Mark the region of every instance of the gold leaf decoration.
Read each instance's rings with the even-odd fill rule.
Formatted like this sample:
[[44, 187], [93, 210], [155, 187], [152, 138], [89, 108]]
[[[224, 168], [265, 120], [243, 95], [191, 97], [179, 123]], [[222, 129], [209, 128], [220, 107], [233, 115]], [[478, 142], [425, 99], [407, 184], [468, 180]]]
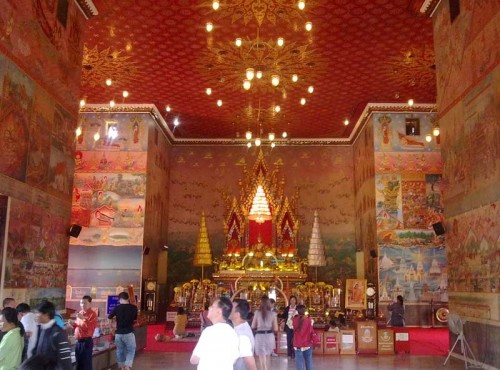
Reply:
[[125, 50], [112, 52], [109, 47], [100, 51], [96, 47], [89, 49], [84, 45], [82, 68], [82, 83], [91, 87], [98, 85], [104, 85], [107, 78], [111, 78], [119, 86], [127, 86], [133, 81], [138, 79], [137, 63], [131, 60], [131, 56], [122, 55]]

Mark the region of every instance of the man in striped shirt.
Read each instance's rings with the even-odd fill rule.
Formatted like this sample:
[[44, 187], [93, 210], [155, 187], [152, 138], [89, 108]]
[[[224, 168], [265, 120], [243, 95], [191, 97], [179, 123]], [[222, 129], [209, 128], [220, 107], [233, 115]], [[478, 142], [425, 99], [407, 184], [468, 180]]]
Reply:
[[54, 363], [56, 364], [55, 369], [58, 370], [71, 370], [72, 368], [71, 351], [66, 332], [57, 325], [56, 326], [54, 317], [56, 312], [54, 304], [48, 301], [42, 301], [36, 308], [39, 324], [38, 329], [37, 342], [33, 351], [33, 355], [42, 355], [48, 358]]

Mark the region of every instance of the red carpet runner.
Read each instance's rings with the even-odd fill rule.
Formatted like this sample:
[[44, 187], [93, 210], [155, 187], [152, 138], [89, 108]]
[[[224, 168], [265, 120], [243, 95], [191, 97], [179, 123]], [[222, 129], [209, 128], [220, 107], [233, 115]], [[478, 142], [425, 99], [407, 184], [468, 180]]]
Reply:
[[[165, 324], [158, 324], [154, 325], [148, 325], [147, 330], [147, 339], [145, 351], [152, 352], [192, 352], [197, 342], [197, 339], [190, 341], [180, 341], [158, 342], [155, 341], [155, 335], [159, 333], [164, 334], [170, 337], [174, 337], [173, 336], [172, 330], [165, 330]], [[199, 333], [199, 329], [195, 331]]]
[[[407, 327], [410, 337], [410, 355], [445, 356], [448, 354], [449, 344], [449, 335], [448, 328], [425, 328]], [[198, 340], [188, 341], [180, 341], [156, 342], [154, 338], [156, 334], [161, 333], [173, 337], [172, 330], [165, 331], [165, 324], [157, 324], [155, 325], [149, 325], [147, 329], [147, 342], [145, 351], [156, 352], [192, 352]]]

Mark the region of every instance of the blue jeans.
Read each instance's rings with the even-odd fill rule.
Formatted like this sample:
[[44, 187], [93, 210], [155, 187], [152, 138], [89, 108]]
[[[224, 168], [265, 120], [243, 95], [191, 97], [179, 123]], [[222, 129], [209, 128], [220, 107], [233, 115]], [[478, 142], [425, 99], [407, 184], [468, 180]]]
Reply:
[[307, 350], [303, 351], [299, 350], [295, 350], [295, 355], [296, 369], [299, 370], [312, 370], [312, 351], [313, 351], [312, 347]]
[[117, 354], [116, 352], [117, 357], [118, 367], [120, 368], [125, 366], [132, 367], [133, 362], [135, 354], [136, 346], [136, 340], [133, 332], [126, 334], [115, 334], [115, 343], [117, 350]]

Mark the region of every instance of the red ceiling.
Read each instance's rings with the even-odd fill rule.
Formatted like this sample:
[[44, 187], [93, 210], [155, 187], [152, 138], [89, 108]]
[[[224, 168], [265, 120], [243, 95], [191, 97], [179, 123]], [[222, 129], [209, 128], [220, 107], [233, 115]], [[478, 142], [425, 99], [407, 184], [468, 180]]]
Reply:
[[[111, 2], [96, 1], [99, 15], [89, 20], [86, 38], [87, 57], [84, 61], [82, 92], [88, 103], [104, 103], [113, 98], [122, 103], [121, 91], [125, 89], [130, 93], [126, 103], [155, 103], [172, 129], [173, 118], [178, 117], [181, 123], [173, 132], [177, 138], [233, 138], [250, 128], [255, 132], [257, 125], [256, 115], [248, 116], [248, 105], [267, 107], [278, 103], [283, 110], [275, 116], [261, 114], [263, 130], [279, 133], [285, 129], [292, 138], [347, 138], [366, 103], [402, 103], [413, 97], [416, 103], [434, 103], [436, 99], [432, 23], [430, 18], [415, 12], [414, 0], [306, 0], [306, 9], [300, 13], [296, 11], [295, 0], [220, 0], [221, 8], [215, 13], [210, 6], [211, 0], [123, 0]], [[255, 15], [260, 9], [256, 5], [268, 5], [268, 14], [280, 14], [280, 7], [286, 10], [286, 20], [265, 17], [260, 28], [260, 39], [270, 40], [283, 36], [287, 47], [294, 43], [307, 46], [309, 66], [300, 77], [302, 84], [287, 86], [285, 98], [279, 89], [253, 89], [245, 92], [234, 76], [237, 66], [226, 68], [224, 72], [209, 69], [209, 46], [221, 49], [232, 47], [235, 37], [255, 37], [257, 26]], [[206, 21], [213, 21], [216, 28], [210, 35], [205, 30]], [[306, 33], [302, 28], [307, 19], [313, 23], [312, 33]], [[247, 18], [234, 19], [242, 9], [247, 11]], [[105, 77], [111, 77], [115, 83], [109, 88], [104, 82]], [[205, 87], [213, 87], [212, 97], [205, 94]], [[306, 91], [308, 85], [314, 85], [314, 93], [309, 95]], [[223, 99], [223, 106], [217, 108], [216, 99]], [[299, 102], [302, 96], [308, 99], [303, 107]], [[347, 117], [352, 123], [346, 127], [342, 124]], [[167, 104], [173, 108], [169, 114], [164, 110]]]

